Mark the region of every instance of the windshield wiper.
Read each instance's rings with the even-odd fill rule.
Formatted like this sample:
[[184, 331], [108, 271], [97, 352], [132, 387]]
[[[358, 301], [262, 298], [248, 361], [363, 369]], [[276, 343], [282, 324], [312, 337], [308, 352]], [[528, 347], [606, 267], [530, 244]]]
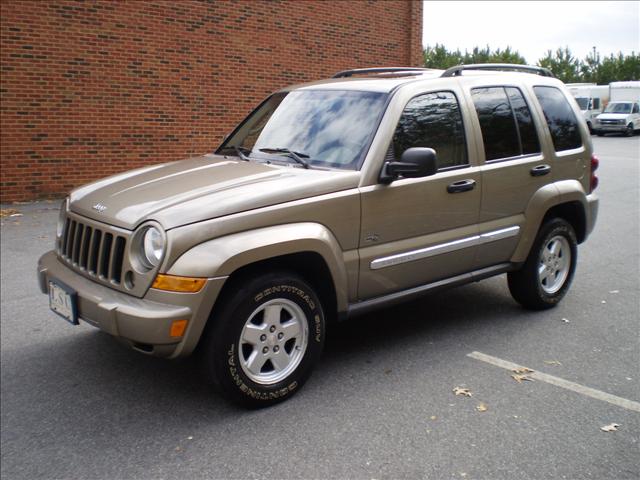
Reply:
[[241, 159], [245, 161], [250, 161], [250, 159], [248, 155], [251, 153], [251, 150], [244, 147], [236, 146], [226, 146], [220, 151], [233, 150], [236, 155], [237, 156]]
[[233, 146], [233, 148], [238, 157], [245, 161], [250, 161], [248, 154], [252, 153], [249, 149], [242, 147], [237, 146]]
[[309, 168], [309, 164], [303, 157], [309, 158], [309, 155], [299, 152], [292, 151], [287, 148], [261, 148], [260, 151], [267, 153], [285, 153], [287, 156], [303, 166], [303, 168], [307, 169]]

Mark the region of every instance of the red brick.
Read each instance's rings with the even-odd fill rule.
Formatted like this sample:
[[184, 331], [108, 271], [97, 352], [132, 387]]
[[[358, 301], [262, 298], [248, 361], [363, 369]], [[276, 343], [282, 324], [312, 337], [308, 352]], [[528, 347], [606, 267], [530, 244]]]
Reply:
[[345, 68], [393, 65], [421, 65], [422, 2], [401, 0], [375, 1], [218, 1], [214, 2], [136, 1], [53, 1], [0, 0], [0, 195], [2, 203], [65, 195], [70, 188], [113, 173], [148, 164], [174, 160], [214, 150], [226, 133], [269, 93], [285, 85], [325, 77]]

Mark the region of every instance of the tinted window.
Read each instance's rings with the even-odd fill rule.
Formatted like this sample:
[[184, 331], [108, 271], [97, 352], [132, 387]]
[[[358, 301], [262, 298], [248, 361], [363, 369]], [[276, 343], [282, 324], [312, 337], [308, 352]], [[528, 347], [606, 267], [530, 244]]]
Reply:
[[468, 163], [462, 119], [457, 99], [452, 92], [439, 92], [421, 95], [409, 101], [404, 110], [395, 132], [393, 140], [394, 157], [398, 160], [406, 149], [414, 147], [425, 147], [432, 148], [436, 151], [438, 168], [444, 168], [464, 165]]
[[486, 160], [491, 160], [516, 156], [521, 154], [520, 144], [514, 116], [504, 88], [500, 87], [480, 88], [472, 90], [472, 96], [480, 124], [483, 137]]
[[539, 86], [534, 88], [535, 93], [540, 103], [550, 131], [554, 146], [556, 151], [561, 151], [580, 147], [582, 143], [577, 121], [573, 111], [563, 93], [558, 89], [554, 87]]
[[526, 155], [540, 152], [540, 148], [538, 138], [531, 113], [520, 90], [509, 86], [506, 90], [516, 119], [521, 144], [522, 154]]
[[598, 110], [596, 109], [600, 109], [600, 98], [593, 98], [592, 101], [592, 108]]

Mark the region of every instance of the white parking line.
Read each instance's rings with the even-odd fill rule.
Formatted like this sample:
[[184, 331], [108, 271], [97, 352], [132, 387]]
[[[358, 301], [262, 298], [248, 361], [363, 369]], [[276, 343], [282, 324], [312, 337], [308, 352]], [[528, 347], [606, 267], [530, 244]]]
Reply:
[[[533, 379], [557, 386], [599, 400], [604, 401], [617, 406], [640, 413], [640, 403], [620, 397], [598, 390], [588, 387], [537, 371], [533, 371], [526, 375]], [[514, 370], [524, 368], [524, 366], [517, 364], [479, 352], [475, 351], [467, 354], [467, 356], [507, 370]]]

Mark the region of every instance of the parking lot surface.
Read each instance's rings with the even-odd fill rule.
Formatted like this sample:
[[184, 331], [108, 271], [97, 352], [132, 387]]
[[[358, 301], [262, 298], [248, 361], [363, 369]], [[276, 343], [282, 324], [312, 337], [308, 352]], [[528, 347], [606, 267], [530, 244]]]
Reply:
[[[600, 213], [594, 234], [579, 249], [578, 269], [570, 293], [557, 308], [543, 312], [526, 312], [510, 298], [504, 275], [353, 320], [332, 330], [322, 362], [303, 390], [289, 401], [266, 410], [244, 411], [228, 405], [205, 384], [194, 359], [170, 362], [130, 351], [85, 323], [75, 328], [48, 310], [47, 297], [39, 293], [34, 269], [39, 255], [52, 248], [59, 205], [55, 202], [5, 206], [23, 215], [1, 218], [1, 472], [3, 479], [76, 478], [330, 478], [625, 479], [640, 478], [640, 378], [640, 187], [640, 138], [609, 137], [592, 139], [600, 161]], [[511, 377], [510, 363], [536, 371], [520, 382]], [[467, 388], [472, 396], [454, 395], [455, 387]], [[600, 427], [618, 423], [617, 430], [605, 432]]]

